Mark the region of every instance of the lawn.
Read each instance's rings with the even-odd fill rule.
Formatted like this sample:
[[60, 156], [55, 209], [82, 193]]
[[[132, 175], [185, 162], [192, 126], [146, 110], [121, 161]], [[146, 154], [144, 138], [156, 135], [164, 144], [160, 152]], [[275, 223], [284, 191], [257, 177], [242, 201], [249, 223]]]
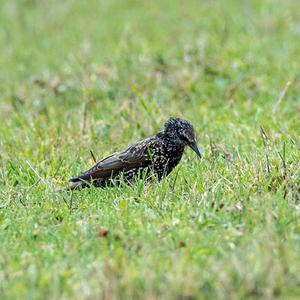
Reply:
[[[300, 299], [300, 4], [299, 0], [229, 1], [148, 1], [0, 0], [0, 275], [0, 299], [290, 299]], [[171, 175], [162, 181], [148, 185], [138, 181], [135, 187], [99, 189], [93, 188], [71, 193], [55, 193], [56, 189], [64, 187], [69, 178], [93, 165], [90, 149], [98, 159], [159, 131], [170, 116], [186, 118], [195, 126], [203, 154], [201, 163], [188, 148], [180, 164]]]

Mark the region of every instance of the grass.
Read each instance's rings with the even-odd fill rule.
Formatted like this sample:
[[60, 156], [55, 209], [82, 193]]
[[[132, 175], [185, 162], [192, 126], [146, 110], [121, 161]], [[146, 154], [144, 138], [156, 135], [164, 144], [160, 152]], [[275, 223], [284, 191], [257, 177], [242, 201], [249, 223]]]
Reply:
[[[299, 67], [300, 3], [296, 0], [278, 1], [133, 1], [66, 1], [2, 0], [0, 12], [0, 41], [2, 53], [0, 57], [0, 179], [0, 299], [299, 299], [300, 295], [300, 140], [300, 90]], [[146, 187], [140, 181], [135, 188], [90, 189], [70, 195], [54, 193], [55, 188], [64, 186], [68, 179], [93, 164], [90, 149], [99, 158], [159, 131], [170, 116], [182, 117], [191, 121], [196, 129], [204, 154], [200, 164], [191, 151], [187, 151], [179, 167], [162, 182]]]

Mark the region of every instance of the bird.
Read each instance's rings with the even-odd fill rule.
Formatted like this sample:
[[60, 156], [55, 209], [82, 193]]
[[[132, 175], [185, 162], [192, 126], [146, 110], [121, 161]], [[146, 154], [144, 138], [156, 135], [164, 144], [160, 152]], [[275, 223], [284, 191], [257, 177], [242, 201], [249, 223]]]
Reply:
[[105, 187], [114, 185], [133, 184], [136, 179], [144, 179], [148, 182], [151, 178], [155, 178], [159, 181], [166, 176], [170, 174], [175, 167], [179, 164], [186, 146], [190, 147], [196, 154], [199, 159], [201, 159], [201, 154], [198, 148], [197, 143], [198, 139], [196, 135], [193, 127], [189, 121], [179, 118], [171, 118], [164, 123], [164, 129], [155, 135], [130, 146], [124, 150], [112, 154], [96, 163], [93, 167], [84, 172], [78, 176], [70, 179], [68, 189], [71, 190], [76, 190], [91, 186], [98, 187]]

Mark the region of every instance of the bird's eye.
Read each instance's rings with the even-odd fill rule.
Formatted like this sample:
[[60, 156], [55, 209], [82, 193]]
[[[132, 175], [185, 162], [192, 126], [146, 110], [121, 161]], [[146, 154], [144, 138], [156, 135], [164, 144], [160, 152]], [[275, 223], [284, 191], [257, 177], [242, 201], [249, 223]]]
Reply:
[[180, 137], [181, 140], [187, 143], [189, 142], [189, 140], [185, 135], [181, 134]]

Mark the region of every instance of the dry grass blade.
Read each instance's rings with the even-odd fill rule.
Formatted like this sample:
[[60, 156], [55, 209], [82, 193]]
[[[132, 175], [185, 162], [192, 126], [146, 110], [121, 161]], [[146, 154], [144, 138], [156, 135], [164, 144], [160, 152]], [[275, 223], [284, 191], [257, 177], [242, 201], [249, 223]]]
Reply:
[[271, 172], [271, 166], [270, 164], [268, 150], [269, 152], [269, 141], [270, 141], [269, 137], [266, 132], [264, 128], [262, 127], [264, 126], [260, 126], [260, 130], [266, 153], [265, 152], [266, 161], [267, 171], [270, 176]]
[[90, 148], [90, 153], [92, 158], [95, 164], [96, 162], [97, 164], [97, 160], [92, 150]]
[[273, 113], [274, 115], [278, 109], [282, 101], [287, 93], [288, 90], [292, 82], [291, 81], [287, 81], [287, 82], [284, 88], [281, 92], [278, 99], [273, 108], [272, 114]]

